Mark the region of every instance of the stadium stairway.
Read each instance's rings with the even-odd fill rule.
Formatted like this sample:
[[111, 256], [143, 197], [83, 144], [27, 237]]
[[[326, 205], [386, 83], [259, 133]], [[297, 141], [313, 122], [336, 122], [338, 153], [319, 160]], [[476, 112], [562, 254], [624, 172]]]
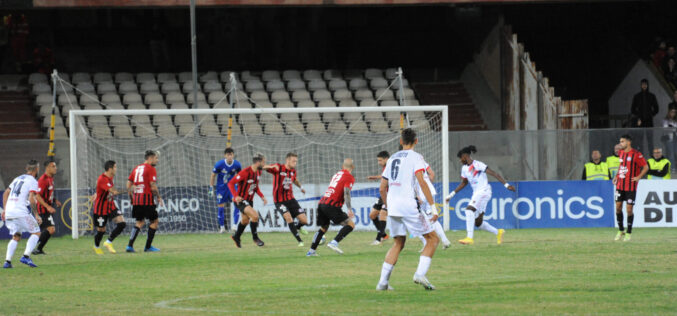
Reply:
[[33, 103], [31, 98], [26, 92], [8, 91], [0, 92], [0, 139], [41, 139], [43, 135], [40, 125], [35, 115], [35, 111], [32, 106]]
[[452, 82], [450, 83], [420, 83], [414, 84], [414, 88], [419, 98], [421, 104], [436, 105], [448, 105], [449, 111], [449, 131], [456, 131], [481, 130], [486, 130], [487, 126], [484, 122], [471, 97], [461, 82]]

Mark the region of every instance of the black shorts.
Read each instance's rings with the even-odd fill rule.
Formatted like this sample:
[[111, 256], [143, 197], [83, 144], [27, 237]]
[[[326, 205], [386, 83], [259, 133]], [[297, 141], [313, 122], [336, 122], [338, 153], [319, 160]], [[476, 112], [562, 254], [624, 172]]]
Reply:
[[275, 203], [276, 210], [282, 213], [283, 214], [287, 212], [289, 212], [292, 217], [292, 218], [296, 218], [298, 215], [306, 213], [305, 212], [305, 210], [300, 207], [299, 203], [294, 199], [290, 199], [292, 200], [285, 201], [283, 202]]
[[636, 191], [628, 191], [616, 190], [615, 193], [615, 198], [616, 202], [625, 202], [629, 205], [635, 205]]
[[341, 208], [329, 205], [323, 204], [318, 204], [317, 221], [317, 226], [327, 226], [332, 222], [335, 224], [339, 224], [343, 222], [349, 218], [347, 214], [343, 212]]
[[158, 213], [155, 205], [133, 205], [132, 210], [132, 216], [138, 221], [143, 221], [147, 218], [150, 222], [158, 219]]
[[240, 212], [240, 213], [244, 213], [244, 209], [248, 206], [252, 207], [253, 209], [253, 200], [251, 201], [242, 200], [241, 202], [237, 203], [235, 203], [235, 205]]
[[373, 209], [380, 211], [382, 210], [387, 211], [383, 206], [384, 204], [381, 198], [379, 198], [376, 204], [373, 205]]
[[40, 214], [39, 215], [42, 221], [40, 225], [40, 229], [43, 230], [47, 228], [48, 227], [54, 227], [55, 225], [54, 219], [53, 218], [53, 214], [46, 212], [48, 213]]
[[113, 220], [115, 217], [123, 215], [122, 211], [118, 209], [114, 209], [107, 215], [102, 215], [94, 214], [93, 220], [94, 222], [94, 226], [98, 228], [105, 228], [109, 220]]

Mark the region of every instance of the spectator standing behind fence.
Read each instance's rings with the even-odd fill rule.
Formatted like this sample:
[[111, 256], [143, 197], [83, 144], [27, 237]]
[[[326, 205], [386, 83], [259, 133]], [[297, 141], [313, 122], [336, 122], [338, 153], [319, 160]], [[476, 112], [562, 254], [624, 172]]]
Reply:
[[656, 68], [661, 69], [662, 67], [663, 59], [665, 58], [666, 54], [666, 48], [667, 46], [665, 40], [659, 40], [655, 51], [651, 55], [653, 62], [656, 67]]
[[585, 164], [582, 177], [582, 180], [611, 180], [611, 173], [608, 166], [606, 162], [601, 161], [601, 154], [599, 150], [593, 150], [591, 154], [591, 161]]
[[616, 175], [620, 164], [619, 153], [621, 149], [621, 145], [617, 143], [614, 147], [614, 150], [613, 155], [607, 157], [605, 161], [608, 167], [611, 174], [611, 178], [613, 179]]
[[665, 69], [670, 58], [672, 58], [677, 59], [676, 51], [675, 46], [673, 43], [669, 43], [667, 47], [666, 53], [662, 59], [662, 63], [660, 64], [659, 69]]
[[[663, 121], [663, 128], [670, 128], [670, 130], [666, 131], [664, 136], [660, 136], [665, 148], [668, 160], [673, 162], [677, 161], [677, 92], [675, 92], [675, 96], [676, 102], [673, 102], [669, 105], [668, 112], [665, 119]], [[672, 165], [672, 169], [676, 171], [675, 165]]]
[[653, 179], [657, 180], [664, 179], [671, 179], [671, 164], [669, 160], [663, 157], [663, 153], [662, 148], [655, 148], [653, 151], [653, 157], [647, 160], [649, 167], [648, 175], [647, 179]]
[[667, 60], [666, 66], [663, 70], [664, 76], [666, 80], [669, 83], [674, 86], [677, 86], [677, 62], [675, 61], [675, 57], [672, 57]]
[[[631, 107], [631, 112], [635, 118], [635, 122], [634, 127], [645, 128], [653, 128], [653, 117], [657, 114], [659, 109], [655, 95], [649, 91], [649, 84], [647, 79], [641, 79], [641, 91], [634, 96]], [[649, 129], [646, 132], [649, 148], [653, 148], [653, 131]], [[638, 151], [642, 151], [642, 140], [641, 133], [636, 135], [640, 137], [636, 137]]]

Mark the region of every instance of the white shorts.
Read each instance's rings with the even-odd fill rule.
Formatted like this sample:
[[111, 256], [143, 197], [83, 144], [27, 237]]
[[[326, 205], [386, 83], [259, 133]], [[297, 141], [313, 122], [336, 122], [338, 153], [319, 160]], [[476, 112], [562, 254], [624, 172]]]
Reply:
[[19, 233], [27, 232], [32, 234], [41, 232], [39, 226], [36, 220], [33, 216], [22, 216], [24, 217], [12, 218], [6, 220], [6, 225], [9, 231], [10, 235], [14, 236], [12, 235]]
[[407, 236], [407, 231], [411, 234], [415, 236], [428, 234], [434, 230], [432, 224], [423, 214], [419, 213], [418, 216], [409, 216], [405, 217], [395, 216], [387, 216], [390, 220], [390, 230], [391, 236], [395, 237], [400, 236]]
[[476, 209], [475, 213], [477, 218], [481, 213], [485, 213], [488, 202], [491, 200], [491, 191], [479, 191], [481, 192], [476, 192], [472, 195], [470, 203], [467, 205], [473, 207]]

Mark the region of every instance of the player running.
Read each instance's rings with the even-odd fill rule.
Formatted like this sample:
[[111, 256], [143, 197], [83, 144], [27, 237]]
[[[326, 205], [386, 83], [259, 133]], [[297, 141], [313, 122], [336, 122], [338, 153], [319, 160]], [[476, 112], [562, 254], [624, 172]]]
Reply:
[[[434, 210], [430, 208], [428, 203], [424, 203], [426, 199], [420, 185], [417, 185], [417, 197], [419, 202], [419, 206], [421, 211], [427, 218], [432, 219], [432, 214]], [[425, 162], [426, 169], [425, 167], [424, 178], [433, 197], [434, 200], [435, 195], [436, 197], [437, 192], [432, 182], [435, 178], [435, 174], [431, 167]], [[451, 242], [447, 238], [443, 228], [439, 221], [432, 222], [433, 228], [440, 239], [443, 245], [443, 249], [447, 249], [451, 246]], [[426, 239], [421, 235], [417, 236], [421, 239], [424, 248], [421, 249], [421, 253], [425, 248], [426, 243], [427, 245]]]
[[110, 253], [116, 253], [112, 243], [115, 238], [122, 233], [126, 226], [123, 216], [122, 211], [117, 208], [113, 200], [114, 196], [124, 193], [114, 188], [114, 179], [117, 169], [115, 161], [109, 160], [104, 163], [104, 168], [105, 172], [98, 177], [95, 195], [91, 198], [94, 200], [93, 211], [94, 224], [96, 228], [97, 232], [94, 238], [94, 244], [93, 248], [96, 254], [102, 255], [103, 251], [100, 247], [100, 243], [106, 231], [106, 227], [108, 220], [112, 220], [117, 225], [110, 234], [108, 239], [104, 243], [104, 245]]
[[[224, 159], [217, 162], [212, 170], [210, 181], [209, 196], [212, 197], [216, 194], [218, 206], [218, 220], [220, 227], [219, 233], [223, 233], [226, 231], [225, 224], [226, 223], [225, 219], [228, 218], [228, 222], [230, 222], [230, 213], [232, 198], [232, 194], [227, 185], [230, 180], [243, 169], [240, 162], [234, 159], [234, 150], [229, 147], [224, 150]], [[233, 209], [233, 223], [234, 223], [238, 222], [239, 212], [237, 209]], [[232, 223], [231, 227], [236, 227]]]
[[146, 244], [143, 252], [158, 252], [160, 249], [153, 247], [152, 242], [159, 224], [158, 218], [157, 205], [162, 206], [164, 203], [157, 186], [156, 171], [155, 167], [159, 159], [159, 153], [153, 150], [147, 150], [144, 155], [145, 163], [139, 165], [134, 168], [129, 177], [127, 183], [127, 190], [132, 201], [132, 215], [136, 219], [136, 223], [132, 230], [126, 252], [135, 252], [133, 245], [138, 235], [145, 224], [146, 218], [149, 222]]
[[[383, 240], [390, 238], [385, 232], [386, 225], [387, 221], [387, 210], [383, 207], [384, 203], [379, 195], [378, 201], [373, 205], [369, 216], [377, 230], [377, 235], [375, 240], [370, 245], [381, 245]], [[382, 151], [377, 154], [377, 161], [382, 173], [390, 155], [387, 151]], [[367, 176], [367, 180], [377, 180], [381, 179], [381, 175], [375, 175], [371, 176]]]
[[[379, 282], [376, 287], [377, 290], [392, 290], [389, 284], [389, 278], [401, 252], [405, 244], [407, 231], [417, 235], [423, 235], [427, 242], [425, 247], [421, 254], [418, 266], [413, 278], [414, 282], [421, 285], [427, 290], [435, 290], [434, 286], [427, 280], [426, 275], [439, 240], [430, 222], [437, 221], [438, 213], [428, 184], [423, 177], [426, 165], [422, 156], [413, 150], [418, 142], [415, 130], [407, 128], [402, 131], [400, 143], [404, 148], [392, 155], [389, 159], [383, 172], [380, 187], [380, 193], [382, 198], [386, 203], [391, 226], [390, 231], [394, 241], [393, 245], [387, 253], [383, 264]], [[419, 211], [416, 193], [417, 185], [421, 187], [427, 203], [432, 211], [433, 216], [429, 219]]]
[[[645, 176], [649, 170], [648, 164], [642, 154], [638, 151], [632, 148], [632, 138], [627, 134], [620, 137], [620, 144], [621, 150], [619, 153], [620, 164], [616, 175], [613, 180], [616, 190], [615, 194], [616, 202], [616, 217], [619, 230], [614, 240], [617, 241], [623, 237], [623, 241], [627, 242], [631, 240], [631, 236], [634, 218], [633, 209], [639, 180]], [[626, 201], [627, 223], [627, 231], [624, 231], [622, 205]]]
[[[292, 234], [296, 238], [299, 247], [305, 246], [299, 235], [300, 232], [305, 235], [309, 234], [302, 226], [309, 224], [304, 209], [302, 209], [296, 199], [294, 198], [292, 184], [294, 184], [299, 187], [302, 193], [306, 192], [297, 178], [297, 172], [295, 168], [298, 162], [298, 154], [289, 152], [286, 156], [285, 164], [276, 163], [266, 170], [273, 175], [273, 196], [276, 210], [282, 214]], [[293, 223], [293, 218], [298, 218], [298, 224]]]
[[[352, 219], [354, 215], [351, 204], [351, 190], [355, 180], [351, 173], [354, 168], [354, 164], [352, 158], [346, 158], [343, 163], [342, 170], [338, 172], [333, 176], [328, 188], [318, 204], [317, 215], [317, 225], [321, 227], [314, 236], [312, 244], [306, 256], [317, 256], [316, 249], [321, 242], [324, 235], [327, 231], [331, 222], [342, 225], [334, 240], [327, 244], [329, 248], [340, 254], [344, 253], [338, 246], [341, 241], [353, 230], [355, 225]], [[347, 214], [342, 211], [342, 207], [344, 202], [348, 210]]]
[[471, 145], [460, 150], [457, 155], [460, 161], [463, 166], [461, 170], [461, 183], [444, 199], [447, 204], [455, 194], [459, 192], [470, 182], [473, 192], [471, 201], [467, 206], [465, 211], [466, 223], [467, 237], [458, 241], [465, 245], [470, 245], [474, 244], [474, 227], [493, 233], [497, 236], [497, 244], [502, 244], [505, 229], [497, 229], [483, 219], [486, 207], [491, 198], [492, 190], [488, 182], [487, 174], [491, 175], [503, 184], [505, 188], [514, 192], [515, 188], [504, 180], [501, 175], [495, 172], [482, 162], [471, 158], [471, 154], [477, 152], [476, 147]]
[[47, 161], [42, 165], [45, 167], [45, 171], [38, 181], [38, 188], [36, 197], [37, 201], [37, 212], [42, 221], [40, 226], [41, 232], [37, 247], [32, 253], [33, 255], [45, 254], [43, 249], [52, 235], [55, 233], [55, 223], [53, 217], [53, 215], [56, 211], [53, 206], [60, 207], [62, 203], [54, 198], [54, 177], [57, 172], [57, 167], [55, 162], [51, 161]]
[[228, 186], [233, 195], [233, 200], [236, 206], [242, 213], [235, 233], [231, 237], [238, 248], [241, 248], [241, 242], [240, 238], [249, 223], [254, 243], [263, 248], [264, 243], [259, 237], [257, 231], [259, 218], [258, 213], [253, 207], [254, 194], [260, 195], [264, 205], [268, 202], [260, 190], [259, 181], [261, 174], [261, 170], [267, 170], [271, 166], [265, 166], [265, 157], [260, 153], [256, 153], [253, 158], [252, 165], [242, 170], [228, 182]]
[[[36, 212], [36, 200], [38, 185], [36, 178], [39, 172], [39, 163], [35, 160], [30, 160], [26, 167], [26, 173], [14, 179], [5, 191], [3, 195], [3, 204], [5, 207], [1, 215], [1, 219], [5, 222], [10, 234], [12, 237], [7, 246], [6, 260], [2, 268], [13, 268], [11, 261], [20, 239], [23, 232], [27, 232], [31, 234], [28, 240], [24, 254], [20, 262], [31, 267], [37, 267], [30, 257], [31, 253], [38, 243], [40, 232], [39, 224], [43, 221]], [[28, 208], [29, 203], [33, 213], [32, 215]]]

